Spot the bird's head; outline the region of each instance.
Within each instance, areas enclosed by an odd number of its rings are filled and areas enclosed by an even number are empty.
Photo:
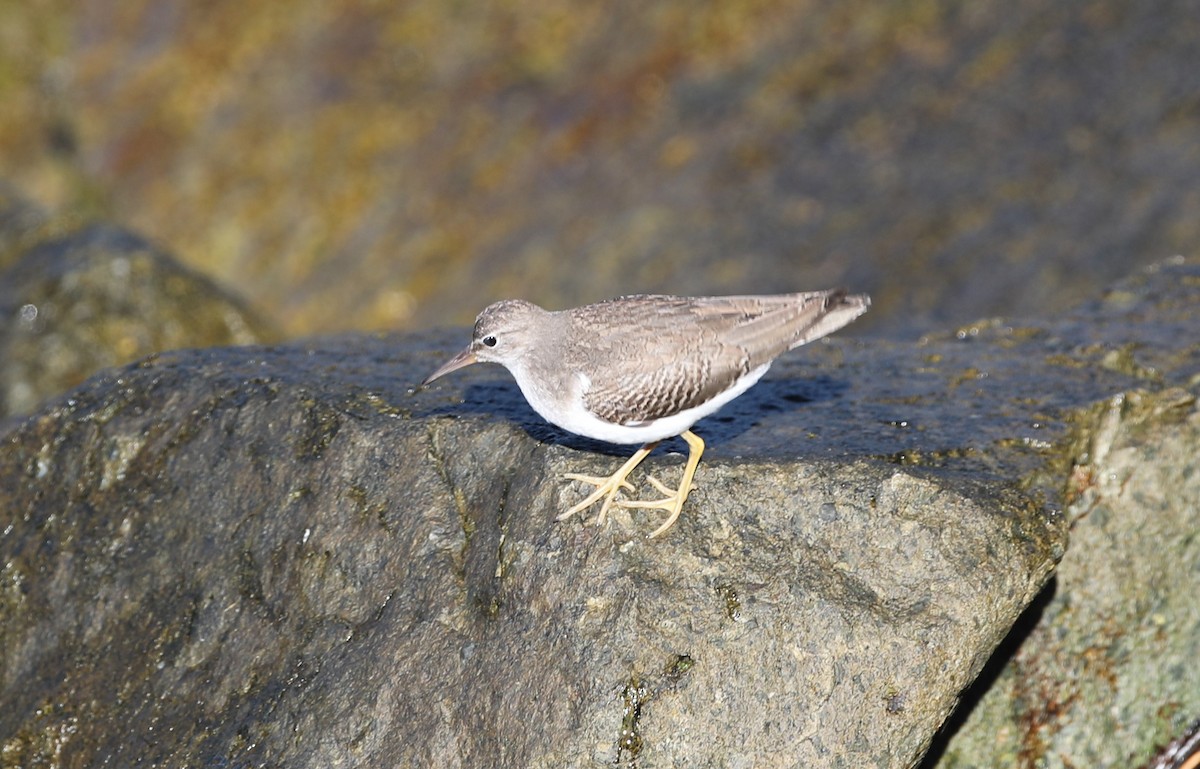
[[[422,387],[447,374],[477,362],[491,362],[500,363],[511,370],[540,338],[539,324],[548,313],[537,305],[521,300],[504,300],[490,305],[479,314],[475,323],[472,341],[468,346],[425,379]]]

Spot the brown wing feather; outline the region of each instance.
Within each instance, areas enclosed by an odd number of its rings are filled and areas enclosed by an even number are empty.
[[[866,310],[866,297],[846,297],[844,292],[812,292],[792,295],[697,298],[661,296],[624,297],[567,311],[575,331],[573,339],[586,341],[572,347],[572,369],[587,371],[591,384],[583,396],[586,407],[603,420],[621,424],[647,422],[705,403],[754,369],[769,362],[787,350],[835,330]]]

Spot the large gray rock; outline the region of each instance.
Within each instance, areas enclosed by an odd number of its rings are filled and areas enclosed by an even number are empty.
[[[605,529],[553,519],[585,491],[558,478],[564,472],[608,473],[619,460],[539,422],[501,371],[479,367],[415,395],[406,391],[465,339],[465,333],[396,339],[351,337],[283,347],[168,353],[94,379],[9,432],[0,451],[0,510],[13,511],[0,536],[0,746],[8,763],[340,766],[539,766],[911,766],[1063,554],[1067,522],[1053,489],[1069,466],[1071,409],[1135,388],[1178,386],[1200,369],[1193,265],[1170,264],[1077,315],[1043,327],[985,323],[913,345],[833,341],[787,356],[758,387],[698,428],[711,444],[681,521],[660,541],[645,540],[656,518],[621,514]],[[650,460],[669,481],[678,458]]]

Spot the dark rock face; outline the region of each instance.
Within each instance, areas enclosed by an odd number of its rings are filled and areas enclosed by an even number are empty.
[[[466,337],[339,338],[292,346],[167,353],[93,379],[7,432],[0,450],[0,670],[0,750],[6,766],[158,763],[180,765],[559,767],[620,763],[648,766],[912,766],[1020,613],[1041,590],[1067,545],[1064,486],[1086,431],[1079,407],[1134,389],[1175,393],[1160,412],[1175,425],[1200,371],[1196,265],[1174,263],[1131,279],[1079,314],[1037,328],[988,323],[913,346],[833,340],[787,356],[760,386],[698,429],[711,443],[680,522],[662,541],[644,539],[657,519],[621,513],[605,529],[553,519],[585,491],[560,479],[562,472],[609,473],[618,460],[538,422],[501,371],[479,368],[419,394],[407,391]],[[678,459],[654,457],[655,472],[670,479]]]
[[[96,225],[39,240],[29,245],[0,276],[0,415],[28,413],[43,399],[77,385],[97,371],[167,349],[253,343],[271,339],[274,333],[244,305],[204,277],[182,267],[176,261],[132,233],[112,226]]]

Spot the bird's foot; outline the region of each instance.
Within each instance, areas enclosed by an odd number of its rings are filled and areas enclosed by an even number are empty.
[[[584,510],[604,497],[604,501],[595,522],[598,526],[604,524],[607,519],[607,514],[618,492],[623,489],[633,491],[633,486],[626,481],[627,477],[653,449],[658,444],[652,443],[642,447],[629,458],[614,474],[606,478],[572,473],[564,475],[567,479],[581,481],[596,486],[595,490],[583,500],[557,517],[559,521],[564,520]]]
[[[669,512],[668,519],[649,535],[649,538],[655,538],[666,532],[675,522],[678,518],[688,494],[693,487],[689,479],[685,479],[679,489],[671,489],[657,479],[652,476],[647,476],[647,480],[661,493],[665,495],[663,499],[653,500],[622,500],[615,503],[620,507],[643,509],[661,509]]]
[[[633,487],[619,472],[606,478],[573,473],[563,475],[568,480],[579,481],[593,485],[597,488],[583,500],[558,516],[559,521],[565,520],[575,514],[583,511],[604,497],[604,501],[595,521],[596,525],[602,525],[607,519],[607,513],[613,502],[618,491],[622,489],[632,492]]]

